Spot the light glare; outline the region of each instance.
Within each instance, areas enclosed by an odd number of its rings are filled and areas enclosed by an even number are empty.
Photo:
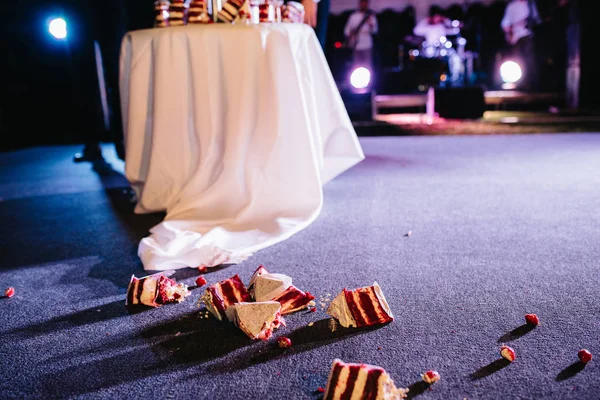
[[[351,74],[350,78],[350,82],[353,87],[357,89],[362,89],[366,88],[369,84],[371,79],[371,72],[367,68],[363,67],[359,67],[354,70]]]
[[[522,75],[522,70],[518,63],[511,61],[506,61],[501,65],[500,70],[500,75],[502,79],[505,83],[515,83],[521,79]]]
[[[61,18],[56,18],[52,20],[51,20],[49,24],[49,32],[54,38],[59,39],[65,39],[67,36],[67,25],[65,20]]]

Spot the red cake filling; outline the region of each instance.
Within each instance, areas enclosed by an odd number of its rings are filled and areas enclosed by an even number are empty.
[[[226,317],[225,312],[226,309],[233,304],[240,302],[247,302],[252,300],[245,286],[237,274],[235,276],[212,285],[207,289],[212,295],[212,302],[214,306],[222,316],[224,318]]]
[[[362,288],[351,291],[344,289],[344,293],[348,307],[358,327],[367,326],[389,322],[394,319],[387,313],[378,300],[377,295],[373,286],[370,287]]]
[[[277,297],[272,300],[277,301],[281,304],[281,313],[284,315],[298,310],[303,308],[307,306],[309,302],[313,300],[315,297],[308,292],[304,292],[292,285]]]

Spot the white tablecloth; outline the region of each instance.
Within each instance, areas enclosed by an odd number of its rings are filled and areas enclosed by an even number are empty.
[[[122,44],[120,85],[126,144],[126,175],[137,195],[136,214],[167,210],[165,220],[151,229],[151,235],[141,241],[138,252],[146,270],[160,270],[240,262],[255,252],[284,240],[308,226],[319,214],[323,201],[322,185],[365,158],[313,30],[304,25],[282,24],[245,26],[215,24],[204,26],[189,26],[137,31],[127,34]]]

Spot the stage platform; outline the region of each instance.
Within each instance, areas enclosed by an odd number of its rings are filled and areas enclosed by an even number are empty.
[[[494,91],[485,91],[484,96],[486,105],[492,109],[502,109],[504,106],[515,105],[550,104],[562,101],[562,93],[546,92],[537,93],[506,90],[496,90]],[[383,112],[387,109],[397,109],[408,108],[425,107],[427,102],[427,93],[414,93],[414,94],[374,95],[376,113]]]

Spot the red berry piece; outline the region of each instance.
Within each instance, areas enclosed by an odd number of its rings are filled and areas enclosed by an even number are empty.
[[[9,298],[15,295],[15,289],[12,287],[10,287],[6,289],[4,294],[5,294],[6,297]]]
[[[315,390],[319,393],[324,393],[325,391],[325,389],[321,387],[320,387]]]
[[[292,342],[290,338],[284,337],[280,337],[279,339],[278,337],[277,343],[280,348],[288,348],[292,346]]]
[[[198,267],[198,271],[201,273],[203,273],[207,272],[208,268],[206,266],[202,265]]]
[[[316,312],[317,311],[316,307],[314,307],[310,309],[309,312]]]
[[[422,380],[426,383],[431,385],[432,384],[440,380],[441,378],[440,374],[437,371],[433,370],[429,370],[422,374]]]
[[[207,280],[202,276],[201,276],[197,278],[195,282],[197,286],[197,287],[201,287],[205,285],[207,282]]]
[[[581,362],[586,364],[593,359],[592,353],[585,349],[583,349],[578,352],[578,357]]]
[[[539,325],[539,319],[536,314],[526,314],[525,317],[526,322],[528,325],[535,326]]]
[[[511,362],[512,362],[516,359],[516,355],[515,350],[508,346],[502,346],[500,349],[500,355],[504,358]]]

